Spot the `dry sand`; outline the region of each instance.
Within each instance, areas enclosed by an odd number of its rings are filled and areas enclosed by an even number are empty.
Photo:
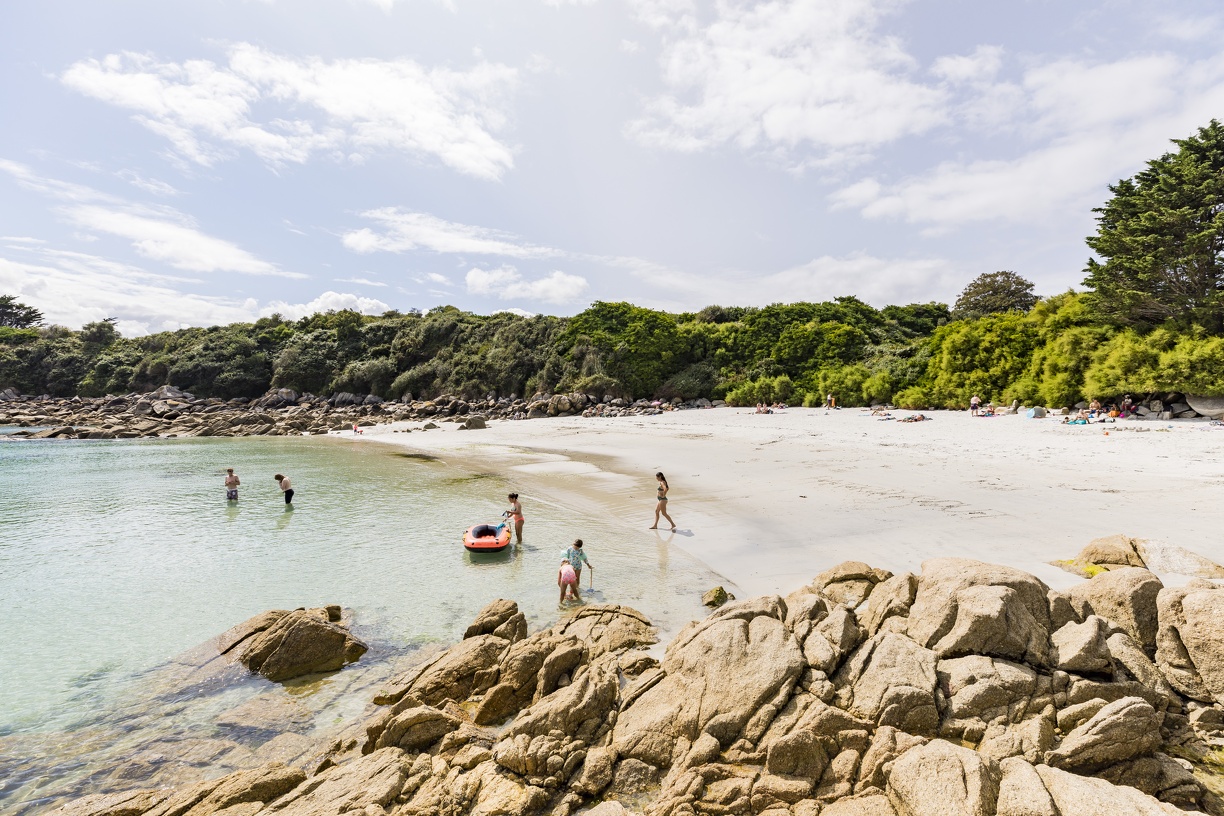
[[[1092,538],[1118,533],[1166,542],[1221,561],[1220,497],[1224,488],[1224,428],[1201,422],[1119,422],[1113,425],[1067,426],[1054,419],[1037,420],[1016,416],[974,418],[965,413],[933,412],[933,421],[911,424],[879,420],[860,410],[792,409],[772,415],[756,415],[749,409],[721,408],[675,412],[653,417],[573,418],[492,422],[486,430],[462,431],[446,422],[437,430],[394,433],[423,423],[403,423],[367,429],[354,443],[397,443],[477,470],[498,472],[521,484],[529,536],[532,512],[565,512],[565,507],[614,514],[631,528],[644,529],[653,522],[655,471],[666,472],[677,531],[659,530],[660,539],[701,559],[740,597],[795,589],[829,566],[851,558],[893,571],[917,570],[927,557],[958,556],[1018,566],[1060,589],[1081,580],[1047,562],[1073,557]],[[1183,576],[1164,574],[1167,583],[1179,583]]]

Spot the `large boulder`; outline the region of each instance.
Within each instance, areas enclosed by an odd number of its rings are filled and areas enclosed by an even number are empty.
[[[812,582],[812,588],[834,601],[853,609],[867,599],[877,584],[892,577],[892,573],[872,567],[865,563],[856,561],[845,561],[819,574]]]
[[[1053,744],[1055,724],[1051,678],[1024,665],[979,655],[939,661],[938,670],[940,688],[947,697],[940,733],[943,737],[977,745],[980,752],[995,759],[1021,755],[1030,761],[1039,761]]]
[[[1147,701],[1137,697],[1126,697],[1108,704],[1086,722],[1074,729],[1048,757],[1048,764],[1062,769],[1077,772],[1092,772],[1123,761],[1150,754],[1161,744],[1161,717]]]
[[[526,634],[526,622],[515,601],[503,599],[497,599],[484,607],[477,615],[473,623],[468,626],[464,634],[465,639],[488,634],[496,634],[510,640],[518,640]]]
[[[397,703],[410,693],[426,704],[437,706],[448,700],[463,702],[475,692],[486,690],[496,682],[498,664],[511,646],[509,640],[490,634],[464,639],[428,663],[411,671],[408,675],[391,682],[374,700],[378,704]]]
[[[624,693],[626,698],[615,726],[612,743],[622,757],[631,757],[660,768],[670,764],[674,756],[685,751],[705,731],[727,747],[740,738],[751,720],[763,732],[775,712],[784,705],[806,665],[799,647],[784,623],[786,608],[779,597],[729,603],[710,615],[707,619],[679,634],[669,647],[659,670],[645,675]]]
[[[1124,785],[1115,785],[1105,780],[1082,776],[1045,765],[1037,765],[1033,769],[1039,778],[1055,808],[1049,816],[1122,816],[1184,816],[1184,812],[1170,804],[1163,803],[1135,788]],[[1043,814],[1042,810],[1018,810],[1013,812],[1020,814]],[[1034,798],[1029,802],[1042,801]]]
[[[1126,567],[1102,573],[1087,581],[1072,587],[1069,591],[1070,596],[1087,604],[1093,613],[1113,622],[1133,637],[1150,654],[1155,652],[1158,626],[1157,597],[1163,585],[1155,575],[1146,569],[1134,567]]]
[[[1156,658],[1157,664],[1170,683],[1181,693],[1199,701],[1224,703],[1224,589],[1203,580],[1195,580],[1183,588],[1165,588],[1158,593],[1159,621]]]
[[[916,735],[935,736],[939,723],[939,713],[936,701],[937,674],[935,653],[918,645],[906,637],[891,633],[881,633],[872,638],[855,651],[834,677],[837,704],[854,715]]]
[[[1039,620],[1028,608],[1017,591],[1007,586],[986,585],[964,587],[956,592],[954,598],[955,617],[951,629],[934,643],[933,649],[939,657],[954,657],[972,654],[990,655],[1024,661],[1035,666],[1043,667],[1049,665],[1049,644],[1048,617]]]
[[[1096,539],[1082,548],[1075,561],[1113,569],[1125,566],[1143,568],[1148,567],[1139,552],[1139,540],[1120,534]]]
[[[252,618],[222,636],[219,642],[221,654],[230,654],[250,670],[278,682],[305,675],[336,670],[359,659],[369,648],[341,624],[339,607],[266,612]]]
[[[1004,657],[1016,657],[1023,643],[1023,652],[1039,655],[1042,629],[1047,636],[1050,628],[1049,587],[1035,577],[1018,569],[959,558],[941,558],[924,561],[914,604],[909,611],[907,634],[920,645],[933,649],[950,633],[957,629],[957,637],[943,643],[949,657],[957,649],[970,647],[984,627],[994,627],[993,623],[976,619],[993,609],[1009,616],[1024,627],[1023,631],[1006,635],[1006,649],[993,649],[989,653]],[[959,614],[959,592],[976,587],[1000,587],[1012,590],[1015,594],[993,593],[969,593],[965,596],[970,608],[963,619]],[[1016,605],[1023,606],[1027,616],[1016,611]]]
[[[1097,615],[1091,615],[1082,623],[1069,622],[1056,631],[1051,638],[1054,649],[1053,663],[1056,668],[1067,672],[1084,673],[1105,673],[1111,670],[1110,656],[1106,643],[1109,633],[1109,623]]]
[[[889,776],[887,794],[899,816],[992,816],[996,814],[1001,772],[998,764],[974,751],[942,740],[934,740],[926,744],[912,748],[894,762]]]
[[[918,578],[912,573],[906,573],[895,575],[879,583],[872,591],[869,597],[866,612],[861,616],[861,620],[869,635],[875,635],[886,620],[892,617],[904,617],[908,615],[916,597]]]

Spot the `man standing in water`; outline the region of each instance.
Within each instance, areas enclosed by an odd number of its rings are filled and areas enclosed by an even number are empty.
[[[226,490],[226,501],[238,501],[238,488],[240,484],[240,480],[235,474],[233,468],[227,468],[224,483]]]
[[[284,496],[285,505],[291,505],[294,493],[289,479],[285,475],[277,474],[273,477],[277,482]]]

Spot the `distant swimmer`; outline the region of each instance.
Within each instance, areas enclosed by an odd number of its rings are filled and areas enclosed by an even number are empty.
[[[238,501],[238,488],[240,484],[239,477],[236,476],[233,468],[227,468],[226,471],[227,474],[224,481],[224,485],[226,489],[226,501]]]
[[[277,473],[274,478],[277,482],[284,496],[285,505],[290,505],[292,501],[295,492],[288,477]]]
[[[577,573],[571,565],[568,559],[563,558],[558,573],[558,585],[560,589],[560,594],[559,603],[563,603],[567,597],[567,593],[572,593],[574,600],[580,601],[581,599],[578,583]]]
[[[519,501],[519,495],[517,492],[508,494],[508,500],[512,507],[502,515],[513,521],[516,538],[516,544],[522,544],[522,533],[524,521],[525,520],[521,504]]]
[[[676,529],[675,523],[668,513],[667,508],[669,486],[667,480],[662,472],[656,472],[656,478],[658,483],[657,488],[657,500],[654,523],[649,529],[657,529],[659,521],[660,515],[668,521],[673,531]]]

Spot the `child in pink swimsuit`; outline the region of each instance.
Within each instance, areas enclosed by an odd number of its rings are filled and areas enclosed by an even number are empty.
[[[559,602],[565,602],[567,591],[571,591],[575,600],[581,600],[579,592],[577,575],[570,563],[568,559],[562,559],[558,575],[558,585],[560,588],[560,597]]]

